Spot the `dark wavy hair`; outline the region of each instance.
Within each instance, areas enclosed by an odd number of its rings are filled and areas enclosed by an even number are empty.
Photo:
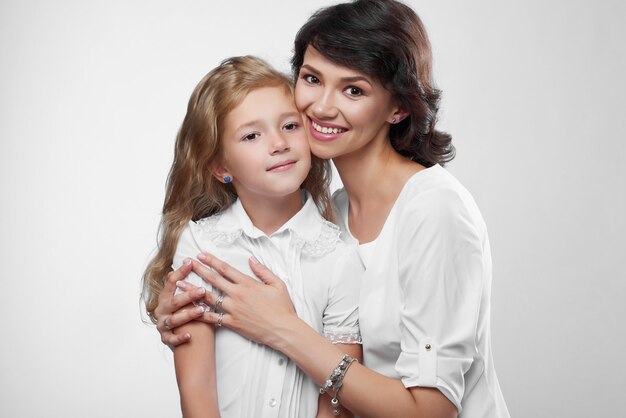
[[[404,120],[391,126],[390,133],[391,144],[397,152],[427,167],[438,163],[442,165],[454,159],[455,151],[451,136],[435,129],[440,93],[434,86],[432,75],[432,56],[430,42],[424,26],[417,15],[409,6],[394,0],[359,0],[349,3],[344,3],[321,9],[314,13],[296,35],[293,57],[291,61],[294,79],[297,79],[307,47],[311,46],[332,62],[365,73],[379,80],[394,96],[409,114]]]

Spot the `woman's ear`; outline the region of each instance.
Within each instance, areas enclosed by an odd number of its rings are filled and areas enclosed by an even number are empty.
[[[390,115],[387,120],[390,124],[396,124],[400,122],[406,118],[408,115],[409,117],[409,112],[407,111],[403,105],[398,105],[393,111]]]

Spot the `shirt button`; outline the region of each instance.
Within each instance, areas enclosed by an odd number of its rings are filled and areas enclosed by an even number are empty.
[[[278,401],[276,399],[272,398],[271,400],[270,398],[269,405],[271,407],[275,407],[277,405]]]
[[[285,359],[284,358],[280,358],[278,361],[278,363],[281,367],[285,362]]]

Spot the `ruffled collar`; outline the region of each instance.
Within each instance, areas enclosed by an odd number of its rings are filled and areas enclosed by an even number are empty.
[[[324,219],[320,214],[311,195],[307,192],[304,196],[306,200],[302,209],[291,218],[272,235],[280,234],[287,230],[291,232],[293,241],[296,246],[302,248],[302,252],[311,256],[320,256],[333,251],[340,240],[340,228]],[[230,207],[219,213],[191,224],[195,233],[208,239],[218,246],[225,246],[230,245],[243,234],[253,240],[266,237],[265,233],[254,226],[238,198]]]

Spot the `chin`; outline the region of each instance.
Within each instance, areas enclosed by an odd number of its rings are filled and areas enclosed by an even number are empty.
[[[336,157],[338,154],[334,147],[323,144],[317,144],[311,143],[310,145],[311,153],[318,158],[327,160]]]
[[[286,184],[276,187],[273,191],[273,195],[277,197],[286,197],[295,193],[299,193],[301,188],[301,186],[304,181],[303,179],[301,183]]]

